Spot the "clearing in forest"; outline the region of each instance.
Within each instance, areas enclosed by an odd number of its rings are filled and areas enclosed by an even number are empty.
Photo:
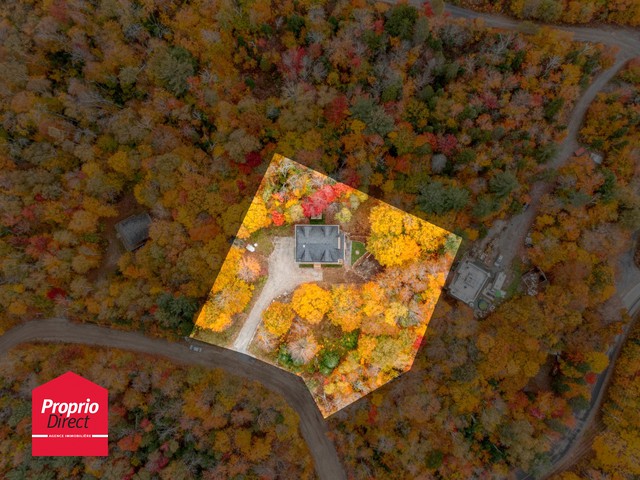
[[[389,205],[280,155],[275,155],[263,179],[203,307],[197,315],[192,337],[246,353],[301,376],[304,380],[324,416],[328,416],[410,369],[460,243],[460,238],[441,228]]]

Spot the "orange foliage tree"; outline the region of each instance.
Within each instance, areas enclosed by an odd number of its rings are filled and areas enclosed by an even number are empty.
[[[298,315],[312,324],[319,323],[332,306],[332,298],[331,293],[317,285],[312,283],[305,283],[297,288],[293,295],[292,302],[292,307]]]

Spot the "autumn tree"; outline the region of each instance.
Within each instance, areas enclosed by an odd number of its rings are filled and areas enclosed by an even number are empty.
[[[362,317],[362,302],[358,288],[352,285],[334,285],[331,290],[332,304],[327,316],[330,321],[335,325],[340,327],[345,332],[350,332],[359,327]]]
[[[177,96],[183,96],[188,89],[187,79],[195,74],[196,68],[196,61],[187,49],[177,46],[167,48],[163,47],[156,51],[150,60],[149,69],[151,75],[157,79],[159,83]]]
[[[243,280],[247,282],[251,283],[257,280],[261,274],[261,266],[258,260],[257,260],[252,256],[245,255],[240,261],[240,265],[238,267],[238,276]]]
[[[330,292],[313,283],[305,283],[298,287],[294,293],[291,304],[293,308],[298,315],[312,324],[319,323],[332,306],[332,297]]]
[[[381,205],[373,208],[370,213],[371,233],[367,243],[367,249],[372,252],[378,261],[385,266],[401,265],[411,260],[417,259],[424,253],[437,251],[444,243],[448,234],[445,230],[411,215],[389,206]]]
[[[320,348],[313,334],[306,334],[308,335],[301,336],[288,344],[287,345],[287,349],[293,361],[299,364],[306,364],[312,360]]]
[[[274,301],[262,312],[262,319],[267,330],[274,335],[279,337],[285,334],[290,328],[295,315],[291,304]]]
[[[252,201],[243,220],[237,235],[239,238],[246,239],[254,232],[271,224],[271,219],[268,214],[265,204],[259,196],[255,196]]]

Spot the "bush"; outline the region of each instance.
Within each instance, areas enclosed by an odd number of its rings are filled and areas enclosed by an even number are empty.
[[[340,356],[337,352],[331,351],[324,351],[321,355],[320,362],[321,366],[330,371],[337,367],[340,361]]]

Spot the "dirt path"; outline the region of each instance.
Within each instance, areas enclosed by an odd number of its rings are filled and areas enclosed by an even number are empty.
[[[548,170],[557,170],[568,162],[579,145],[577,137],[588,108],[595,99],[597,95],[620,70],[632,56],[626,49],[617,59],[611,67],[600,72],[578,100],[571,111],[567,128],[567,134],[563,141],[557,144],[557,150],[553,158],[548,165]],[[498,229],[491,229],[483,241],[487,244],[495,239],[496,251],[503,255],[503,262],[506,270],[510,266],[523,245],[526,236],[536,216],[540,201],[544,195],[550,191],[551,185],[545,182],[536,182],[531,187],[529,194],[530,198],[529,207],[526,211],[511,218],[506,225]],[[518,22],[506,21],[502,22],[491,22],[499,26]],[[640,40],[637,45],[638,49],[635,53],[640,55]]]
[[[284,397],[288,404],[298,413],[300,420],[300,430],[312,454],[318,478],[328,480],[339,480],[346,479],[346,474],[340,462],[334,446],[327,436],[327,426],[303,381],[299,377],[240,353],[201,342],[197,342],[203,352],[190,351],[185,343],[172,343],[165,340],[150,338],[138,332],[121,331],[89,324],[75,324],[64,319],[54,318],[27,322],[10,330],[0,337],[0,355],[4,355],[12,348],[22,343],[36,341],[73,343],[115,348],[161,356],[177,363],[224,369],[230,373],[262,384],[270,390]]]
[[[297,286],[303,283],[317,281],[322,281],[322,272],[311,268],[301,268],[294,262],[294,237],[274,237],[274,249],[268,259],[268,278],[258,298],[254,304],[243,326],[235,340],[232,348],[238,352],[247,353],[247,349],[253,338],[261,320],[261,314],[274,298],[291,291]]]

